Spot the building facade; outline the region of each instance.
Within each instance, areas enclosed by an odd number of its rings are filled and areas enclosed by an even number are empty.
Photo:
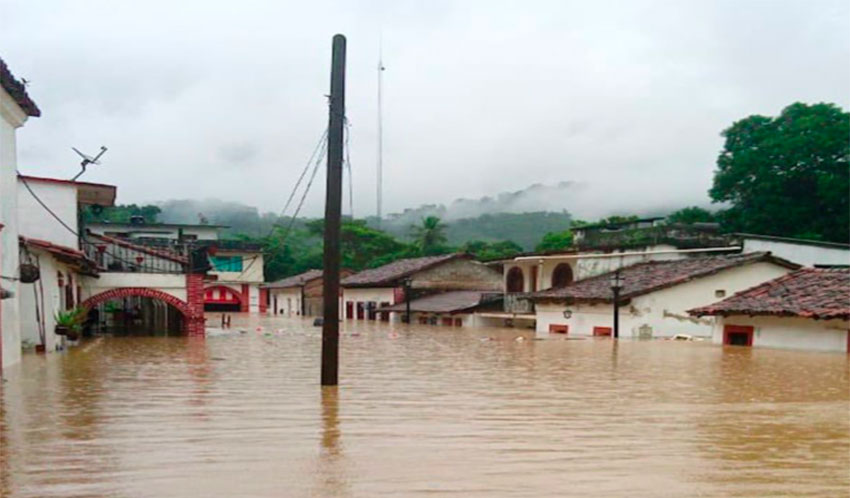
[[[690,315],[687,310],[785,274],[800,266],[764,253],[753,253],[744,255],[711,256],[670,261],[656,261],[631,265],[618,270],[623,285],[619,299],[619,338],[650,338],[683,335],[709,338],[712,334],[713,321]],[[574,282],[564,287],[546,290],[530,295],[535,304],[536,332],[543,336],[554,332],[576,336],[611,336],[613,331],[614,306],[610,278],[613,274],[609,273]]]
[[[719,302],[690,310],[690,315],[711,320],[713,325],[712,338],[716,344],[828,352],[850,352],[850,268],[830,269],[804,268],[797,271],[742,291]]]
[[[19,250],[17,178],[17,153],[16,138],[17,130],[23,126],[30,117],[38,117],[42,113],[28,95],[25,86],[14,77],[5,62],[0,58],[0,375],[3,369],[20,361],[21,347],[19,305],[17,282],[19,262]]]

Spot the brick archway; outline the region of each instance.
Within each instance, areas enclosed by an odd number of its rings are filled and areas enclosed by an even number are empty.
[[[204,335],[204,330],[203,325],[204,321],[203,312],[194,312],[191,306],[186,302],[172,295],[159,290],[145,287],[120,287],[105,291],[90,297],[79,304],[84,308],[89,309],[103,302],[114,299],[121,299],[127,297],[141,297],[155,299],[170,305],[179,311],[183,316],[185,320],[185,330],[189,336],[200,335]]]

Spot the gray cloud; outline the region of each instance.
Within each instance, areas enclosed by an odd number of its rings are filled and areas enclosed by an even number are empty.
[[[44,112],[19,133],[19,164],[28,173],[71,177],[79,163],[70,146],[92,151],[105,144],[110,152],[85,178],[119,185],[119,202],[143,202],[181,198],[217,198],[279,211],[325,125],[331,35],[338,31],[348,35],[348,96],[356,214],[373,214],[376,140],[376,60],[381,32],[385,66],[385,211],[515,191],[536,183],[551,185],[570,180],[587,187],[552,199],[552,208],[583,212],[638,210],[659,204],[705,204],[723,128],[751,113],[775,114],[792,101],[831,101],[850,108],[850,8],[845,1],[729,2],[444,1],[264,2],[89,2],[0,0],[0,54],[16,74],[33,81],[29,90]],[[305,214],[321,214],[322,192],[317,187],[305,205]]]

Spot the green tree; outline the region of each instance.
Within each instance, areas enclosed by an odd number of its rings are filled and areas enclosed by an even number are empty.
[[[437,216],[430,216],[423,218],[421,226],[411,226],[411,235],[415,243],[423,255],[431,255],[445,253],[451,250],[447,247],[446,226]]]
[[[128,205],[118,205],[110,207],[105,207],[86,206],[82,213],[83,215],[83,221],[88,223],[97,222],[129,223],[132,216],[143,216],[146,223],[156,223],[161,210],[157,205],[142,205],[130,204]]]
[[[693,206],[680,209],[668,215],[667,222],[672,223],[691,224],[701,222],[713,222],[717,220],[713,212],[697,206]]]
[[[732,207],[719,214],[725,229],[783,236],[817,238],[841,242],[850,242],[850,206],[847,201],[850,187],[850,115],[834,104],[823,103],[811,105],[796,103],[787,107],[775,118],[753,115],[736,122],[722,133],[726,143],[718,159],[712,188],[709,193],[713,201],[730,203]]]
[[[480,260],[485,261],[509,258],[514,256],[522,251],[522,247],[513,241],[506,241],[492,242],[477,240],[473,240],[462,245],[459,250],[473,255]]]
[[[535,248],[536,251],[541,252],[561,250],[569,248],[573,245],[573,233],[569,230],[559,232],[550,232],[545,234],[540,242]]]

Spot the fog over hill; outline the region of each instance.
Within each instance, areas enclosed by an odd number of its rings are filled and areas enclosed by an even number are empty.
[[[618,193],[599,186],[569,181],[565,181],[552,185],[535,184],[523,189],[475,199],[457,199],[448,204],[428,204],[387,215],[381,224],[382,228],[400,237],[405,237],[411,225],[418,224],[425,216],[438,216],[448,224],[450,242],[459,244],[471,239],[496,240],[512,239],[526,247],[535,244],[546,232],[567,229],[570,219],[593,220],[615,214],[634,214],[644,216],[663,215],[687,205],[709,206],[707,199],[702,202],[684,199],[679,202],[656,199],[651,201],[651,192]],[[210,223],[230,226],[227,233],[242,233],[255,236],[267,234],[277,219],[277,213],[262,213],[255,207],[236,202],[213,199],[200,200],[173,200],[157,203],[162,210],[160,221],[179,223],[199,223],[202,218]],[[376,217],[368,217],[368,222],[374,226],[378,225]]]

